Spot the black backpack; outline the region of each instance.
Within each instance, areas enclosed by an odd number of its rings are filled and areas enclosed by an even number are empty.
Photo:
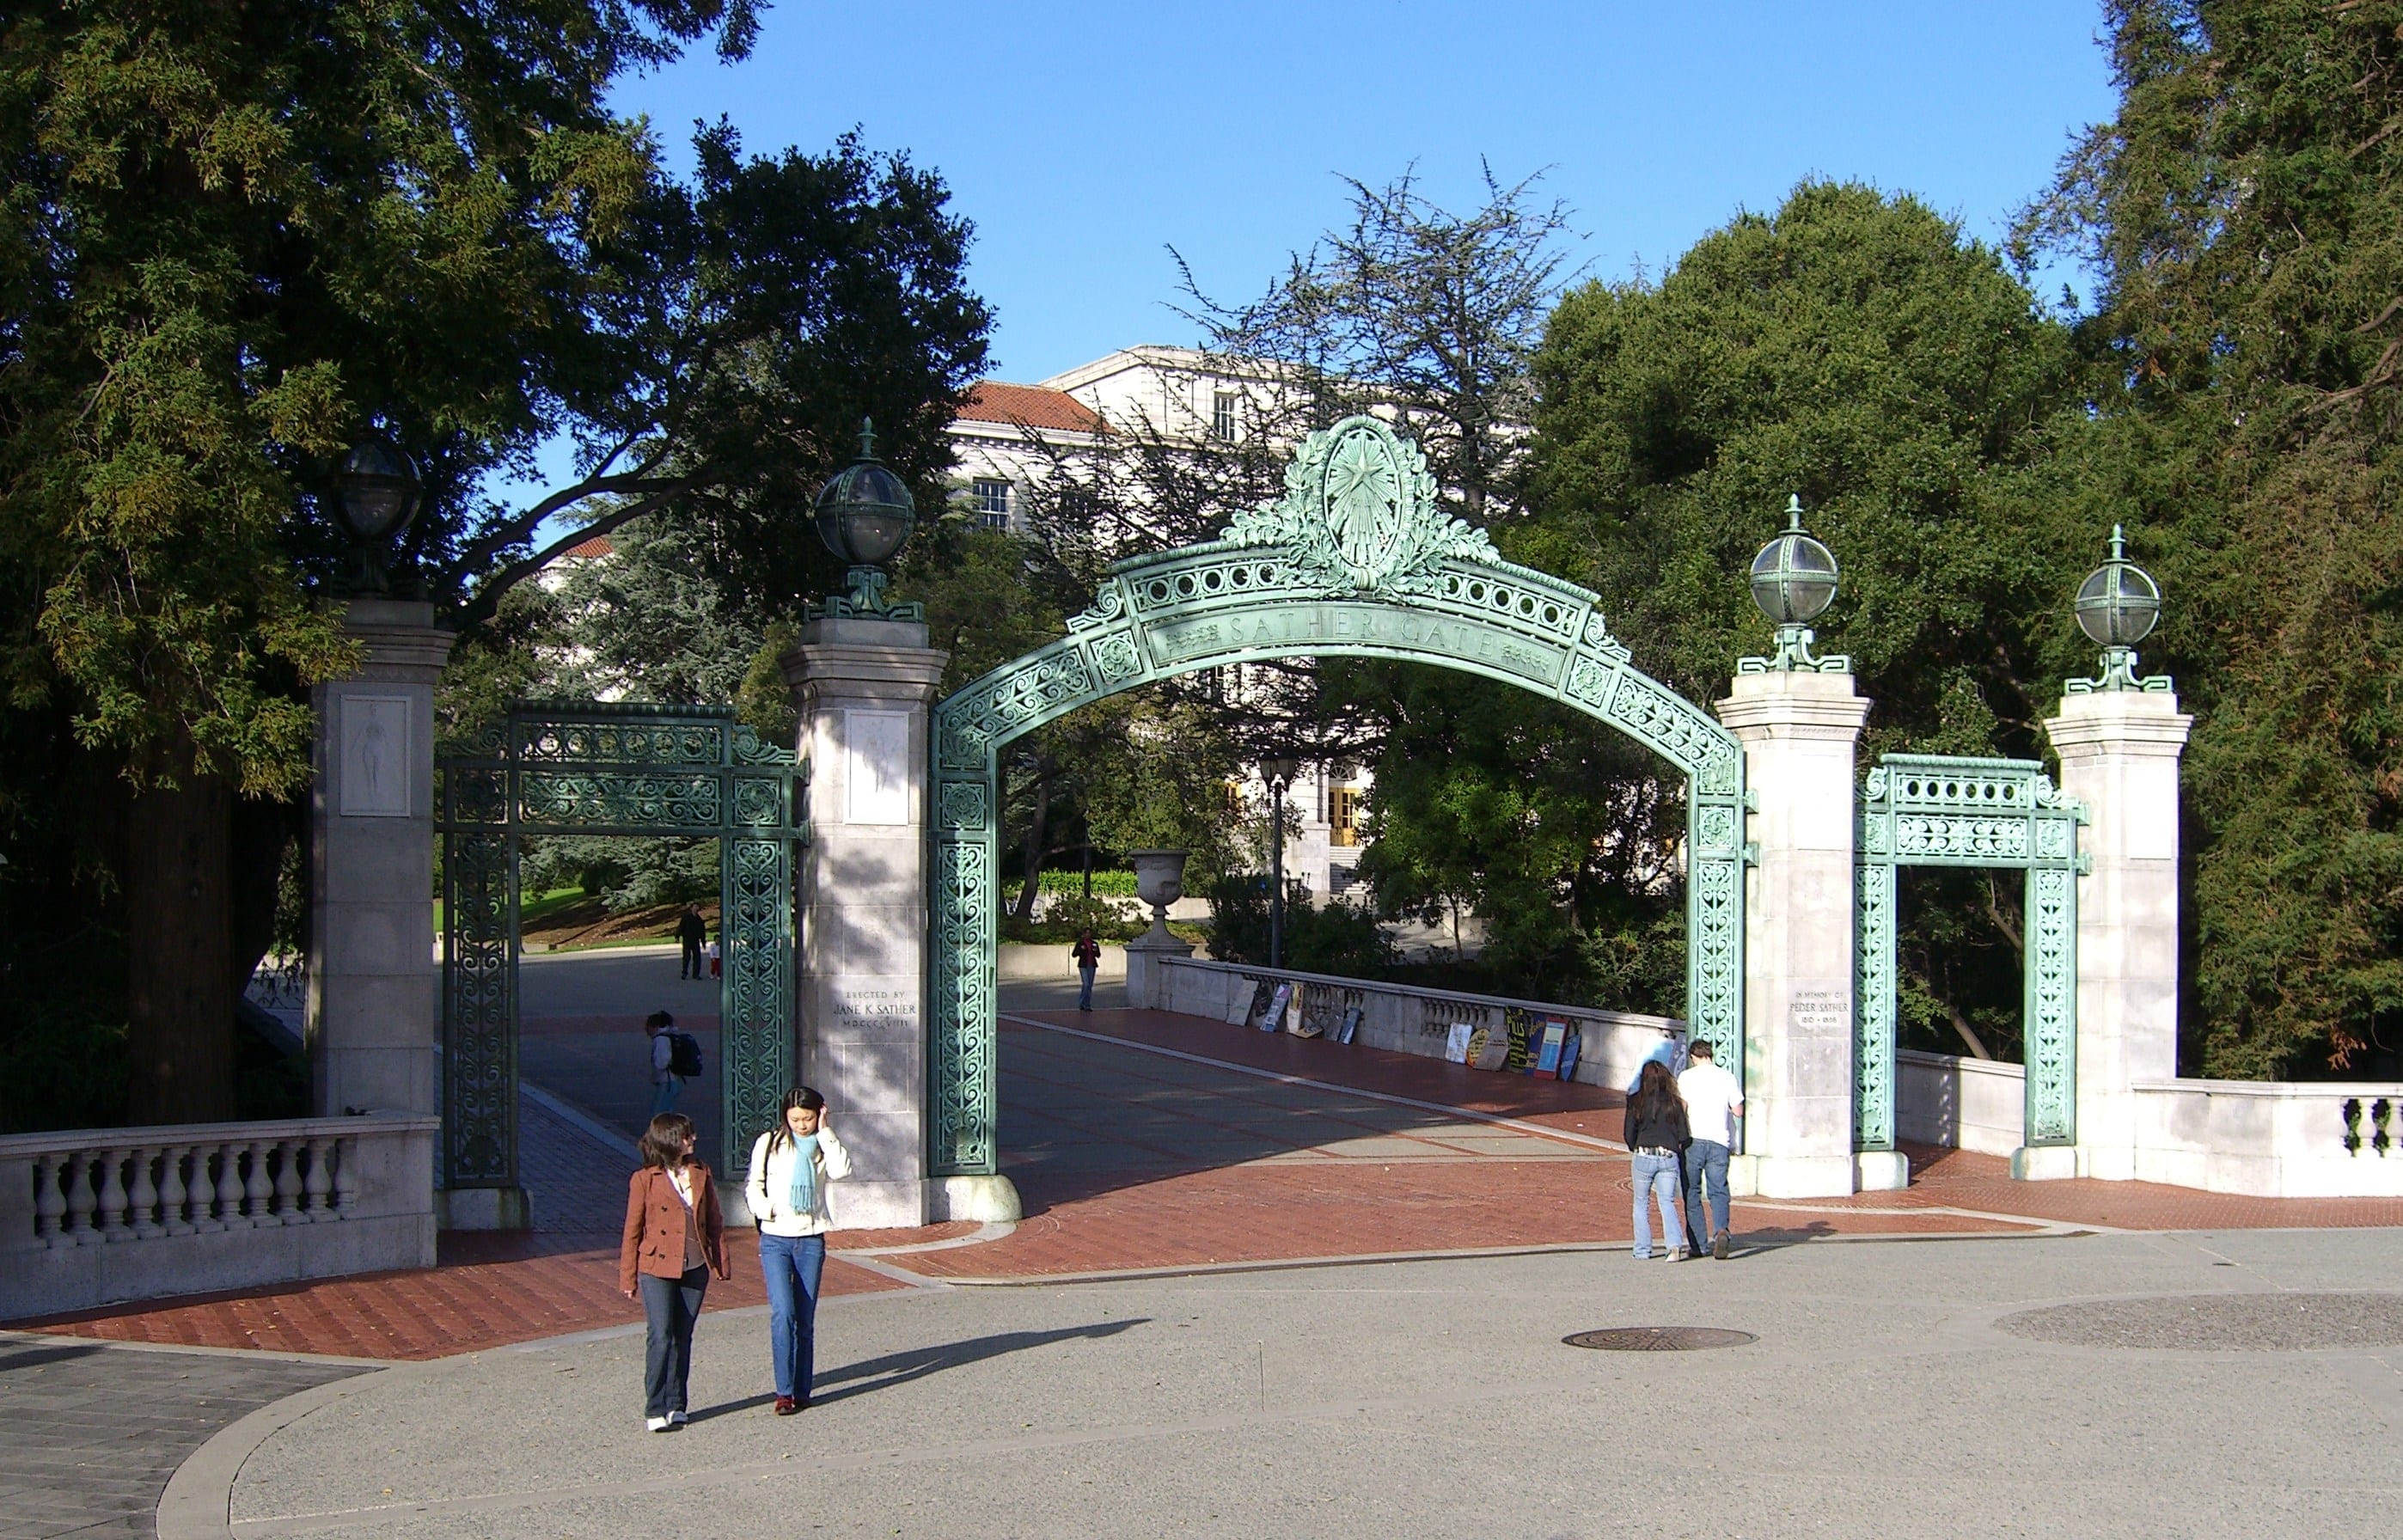
[[[670,1072],[677,1077],[687,1079],[699,1077],[703,1072],[701,1054],[697,1038],[683,1031],[672,1031],[667,1034],[671,1047]]]

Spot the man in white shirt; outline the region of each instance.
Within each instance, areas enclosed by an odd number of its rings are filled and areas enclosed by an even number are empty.
[[[1733,1075],[1714,1063],[1712,1044],[1698,1037],[1689,1047],[1690,1065],[1677,1076],[1677,1089],[1686,1103],[1692,1141],[1686,1152],[1686,1227],[1696,1256],[1702,1255],[1704,1194],[1708,1185],[1712,1239],[1708,1255],[1722,1261],[1729,1256],[1728,1166],[1735,1119],[1743,1111],[1741,1089]]]

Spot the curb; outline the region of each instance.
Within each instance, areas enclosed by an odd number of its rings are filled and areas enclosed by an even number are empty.
[[[215,1433],[178,1466],[161,1494],[156,1511],[157,1540],[231,1540],[230,1496],[247,1459],[275,1433],[357,1388],[398,1370],[383,1367],[300,1391],[255,1410]]]

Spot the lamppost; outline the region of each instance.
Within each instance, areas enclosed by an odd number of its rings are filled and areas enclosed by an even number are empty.
[[[391,542],[410,523],[417,510],[422,485],[410,456],[382,437],[368,437],[353,444],[335,476],[338,495],[334,503],[335,517],[353,540],[351,587],[355,593],[381,594],[390,590],[386,559]]]
[[[2093,680],[2065,680],[2065,692],[2073,694],[2123,691],[2167,692],[2174,687],[2168,676],[2141,677],[2136,673],[2137,657],[2132,645],[2148,635],[2158,622],[2162,602],[2157,583],[2144,569],[2126,559],[2123,526],[2115,524],[2110,538],[2110,559],[2086,576],[2073,605],[2077,623],[2088,637],[2103,646],[2101,675]]]
[[[924,620],[922,604],[887,605],[882,597],[888,576],[883,569],[904,545],[914,526],[914,499],[903,482],[874,455],[872,421],[862,417],[859,454],[832,477],[818,494],[813,510],[815,528],[828,549],[848,565],[848,591],[810,607],[813,614],[833,618],[853,617],[908,621]]]
[[[1801,502],[1796,493],[1789,497],[1786,530],[1759,549],[1751,566],[1749,581],[1752,599],[1762,613],[1776,625],[1777,650],[1770,659],[1747,658],[1739,659],[1739,673],[1802,672],[1849,673],[1849,658],[1813,658],[1809,647],[1815,638],[1808,624],[1826,611],[1838,590],[1840,572],[1830,550],[1803,528]]]
[[[1285,896],[1283,883],[1283,813],[1285,790],[1299,770],[1297,758],[1289,755],[1266,757],[1260,763],[1260,772],[1270,787],[1271,807],[1271,884],[1270,923],[1270,967],[1282,967],[1282,936]]]

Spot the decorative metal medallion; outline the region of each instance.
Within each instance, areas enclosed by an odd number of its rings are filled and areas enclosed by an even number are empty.
[[[1619,1352],[1668,1352],[1701,1351],[1745,1346],[1758,1340],[1757,1334],[1733,1329],[1687,1326],[1632,1326],[1591,1330],[1564,1337],[1563,1345],[1588,1349]]]
[[[1868,773],[1863,794],[1855,849],[1854,1141],[1857,1150],[1894,1149],[1896,968],[1896,868],[1907,865],[2013,868],[2024,872],[2027,946],[2023,1004],[2025,1092],[2023,1141],[2029,1146],[2075,1143],[2077,876],[2086,866],[2077,848],[2077,829],[2089,816],[2077,801],[2057,790],[2038,761],[1891,754]]]
[[[1653,750],[1686,778],[1688,809],[1688,1022],[1732,1073],[1743,1077],[1743,938],[1745,862],[1742,746],[1713,715],[1634,669],[1588,590],[1504,561],[1484,534],[1444,511],[1422,452],[1379,420],[1360,415],[1308,437],[1288,467],[1281,499],[1237,516],[1218,541],[1119,562],[1063,637],[969,684],[936,707],[933,727],[934,875],[929,954],[930,1171],[938,1175],[989,1173],[996,1169],[994,1077],[998,754],[1007,742],[1091,701],[1136,686],[1221,665],[1301,657],[1355,656],[1426,662],[1501,681],[1575,707]]]

